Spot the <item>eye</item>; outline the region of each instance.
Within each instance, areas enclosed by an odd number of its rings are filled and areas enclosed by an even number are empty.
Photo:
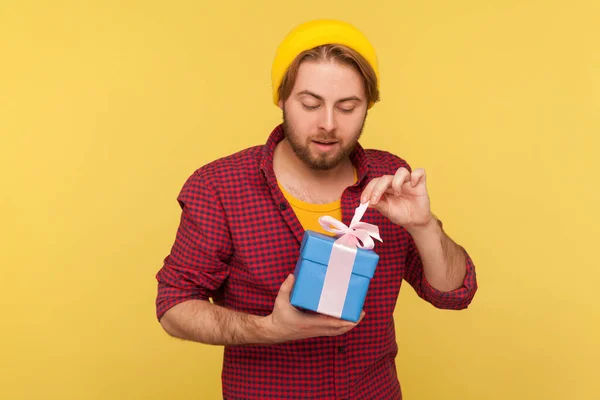
[[[339,108],[339,110],[343,113],[348,114],[353,112],[354,110],[354,108],[347,109],[345,108]]]
[[[302,104],[304,109],[311,111],[313,111],[319,108],[319,105],[314,106],[310,106],[305,104]]]

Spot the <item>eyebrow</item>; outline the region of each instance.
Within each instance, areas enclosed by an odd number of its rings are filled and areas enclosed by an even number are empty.
[[[320,96],[315,93],[308,90],[303,90],[297,94],[298,96],[303,95],[309,95],[319,100],[324,100],[322,96]],[[350,96],[338,100],[335,102],[344,102],[353,100],[360,101],[362,100],[359,97],[355,96]]]

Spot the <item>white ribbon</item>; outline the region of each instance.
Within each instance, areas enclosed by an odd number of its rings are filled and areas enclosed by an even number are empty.
[[[341,318],[358,247],[369,250],[374,248],[373,237],[381,242],[378,226],[360,221],[369,205],[368,201],[355,209],[355,213],[349,226],[330,216],[319,217],[319,223],[326,231],[336,234],[338,238],[333,245],[326,272],[322,291],[317,311],[323,314]]]

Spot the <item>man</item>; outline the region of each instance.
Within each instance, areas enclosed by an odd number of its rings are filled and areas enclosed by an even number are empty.
[[[384,151],[363,149],[358,142],[368,111],[379,99],[379,76],[375,51],[366,38],[354,27],[344,22],[319,20],[306,23],[291,31],[277,50],[272,73],[274,103],[283,110],[283,123],[272,132],[265,145],[249,148],[201,167],[187,180],[178,198],[183,213],[173,248],[158,275],[157,317],[167,333],[177,338],[209,344],[225,346],[222,379],[224,399],[401,399],[401,391],[395,368],[397,349],[393,313],[403,278],[424,300],[441,309],[465,309],[471,302],[477,288],[474,266],[466,251],[447,236],[430,210],[425,173],[421,168],[413,171],[403,159]],[[362,220],[378,226],[383,240],[373,249],[380,257],[358,324],[294,308],[290,303],[293,275],[304,230],[324,231],[317,219],[327,214],[348,224],[358,204],[370,203]]]

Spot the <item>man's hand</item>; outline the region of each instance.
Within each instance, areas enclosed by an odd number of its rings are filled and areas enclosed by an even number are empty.
[[[294,280],[294,276],[290,274],[281,286],[275,302],[273,312],[265,319],[264,327],[270,339],[273,343],[277,343],[308,338],[326,336],[335,336],[343,334],[355,327],[361,321],[365,314],[363,310],[359,321],[355,323],[324,315],[318,314],[311,314],[300,311],[290,304],[290,295]]]
[[[430,203],[426,185],[426,178],[424,169],[415,169],[412,173],[407,169],[401,166],[394,175],[385,175],[371,180],[364,190],[361,197],[361,203],[370,202],[369,207],[377,209],[381,214],[395,224],[403,226],[408,230],[424,228],[436,219],[430,211]]]

